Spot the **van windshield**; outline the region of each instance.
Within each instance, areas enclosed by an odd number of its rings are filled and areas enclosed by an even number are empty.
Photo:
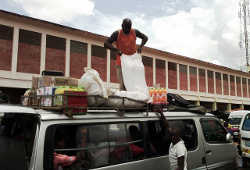
[[[250,131],[250,114],[249,114],[247,115],[246,115],[242,128],[242,130],[249,131]]]
[[[0,161],[1,169],[9,169],[28,170],[29,166],[30,159],[32,154],[33,146],[38,120],[35,116],[25,115],[23,114],[19,115],[15,114],[11,114],[7,114],[1,115],[0,120]]]
[[[243,118],[238,117],[234,117],[229,119],[229,124],[234,125],[240,125],[241,119]]]

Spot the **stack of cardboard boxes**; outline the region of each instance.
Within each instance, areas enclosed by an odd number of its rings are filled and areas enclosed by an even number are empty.
[[[59,96],[56,96],[60,94],[56,94],[57,89],[63,88],[64,89],[68,91],[83,92],[84,92],[84,89],[80,88],[78,88],[78,79],[67,77],[45,76],[41,76],[39,77],[33,77],[32,80],[32,88],[28,90],[27,91],[24,96],[23,105],[30,106],[35,106],[50,107],[55,106],[54,102],[55,103],[62,105],[63,105],[63,101],[54,101],[57,100],[63,100],[63,97]],[[61,90],[60,90],[61,94],[65,92]]]

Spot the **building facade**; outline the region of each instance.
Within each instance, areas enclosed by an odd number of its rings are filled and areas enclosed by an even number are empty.
[[[115,62],[115,57],[114,53],[104,48],[103,43],[107,37],[88,32],[32,18],[0,10],[0,90],[10,94],[14,103],[19,101],[16,98],[22,94],[26,88],[30,88],[31,84],[32,76],[38,76],[44,70],[55,70],[62,71],[68,76],[80,78],[84,72],[84,67],[90,67],[96,69],[99,73],[102,79],[110,86],[118,87],[116,75]],[[145,68],[146,81],[148,86],[152,86],[159,85],[165,88],[170,92],[179,94],[185,98],[199,104],[203,105],[214,110],[225,110],[229,111],[233,108],[243,108],[247,109],[250,105],[250,74],[206,62],[163,51],[151,48],[145,47],[142,54],[143,61]]]

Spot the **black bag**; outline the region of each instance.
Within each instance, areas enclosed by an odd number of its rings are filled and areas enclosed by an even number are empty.
[[[194,106],[193,104],[179,95],[171,93],[168,93],[167,96],[167,100],[170,105],[174,105],[184,107],[190,107],[190,105]]]
[[[169,105],[168,107],[168,111],[172,111],[176,112],[180,111],[178,112],[188,112],[202,114],[202,115],[206,114],[206,108],[203,106],[197,106],[193,105],[193,107],[184,107],[173,105]]]

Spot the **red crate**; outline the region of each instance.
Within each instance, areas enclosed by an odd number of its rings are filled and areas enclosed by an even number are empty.
[[[63,101],[65,110],[66,112],[68,108],[70,110],[74,113],[82,112],[81,113],[88,111],[87,110],[88,105],[87,98],[87,92],[81,92],[69,91],[65,91],[63,97]]]

